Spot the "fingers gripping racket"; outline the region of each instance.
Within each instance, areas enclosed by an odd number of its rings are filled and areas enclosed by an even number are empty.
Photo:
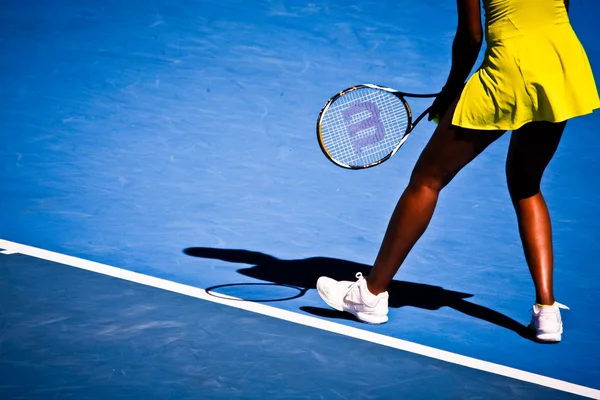
[[[320,112],[317,124],[317,133],[320,146],[327,158],[340,167],[352,169],[364,169],[380,164],[394,155],[407,139],[410,133],[428,112],[429,108],[419,115],[413,123],[411,110],[405,97],[424,98],[433,98],[438,94],[411,94],[372,84],[364,84],[349,88],[337,94],[328,101]]]

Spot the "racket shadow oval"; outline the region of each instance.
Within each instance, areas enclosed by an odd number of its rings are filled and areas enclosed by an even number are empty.
[[[258,303],[262,303],[286,301],[296,299],[302,297],[308,289],[285,284],[275,283],[251,283],[243,282],[241,283],[236,283],[215,285],[205,289],[208,294],[214,297],[239,301],[246,301]],[[272,287],[290,289],[296,294],[282,297],[266,298],[261,298],[262,294],[257,295],[250,289],[258,287],[265,288]],[[234,290],[232,295],[224,293],[222,292]],[[239,294],[236,294],[236,290],[240,289]]]
[[[207,259],[216,259],[227,262],[252,265],[236,271],[241,274],[273,285],[299,289],[299,294],[288,298],[271,299],[262,301],[282,301],[300,298],[310,289],[316,289],[316,282],[319,277],[326,276],[338,280],[355,280],[355,275],[358,271],[367,276],[372,268],[368,265],[351,261],[326,257],[312,257],[303,259],[285,260],[260,252],[238,249],[222,249],[203,247],[193,247],[182,250],[186,255]],[[531,330],[517,321],[499,312],[466,300],[474,296],[472,294],[459,292],[428,284],[394,280],[388,289],[389,297],[389,308],[399,308],[409,306],[433,311],[444,307],[448,307],[467,315],[493,324],[512,331],[524,338],[534,340]],[[344,319],[353,319],[344,313],[327,308],[309,307],[301,307],[302,311],[321,317]],[[225,286],[238,284],[215,285],[207,290]]]

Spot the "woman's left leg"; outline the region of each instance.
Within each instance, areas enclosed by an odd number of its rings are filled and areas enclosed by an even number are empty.
[[[507,159],[506,172],[509,192],[517,215],[520,234],[527,263],[534,282],[536,293],[536,302],[541,305],[551,305],[555,302],[553,290],[553,251],[551,222],[546,203],[541,192],[540,185],[544,171],[554,155],[560,141],[566,122],[559,123],[541,122],[532,122],[515,131],[512,135]]]

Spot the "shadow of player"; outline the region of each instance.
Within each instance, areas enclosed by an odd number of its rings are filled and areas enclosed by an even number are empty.
[[[251,267],[238,269],[240,274],[256,279],[280,285],[297,287],[301,290],[303,295],[307,290],[316,288],[316,281],[321,276],[327,276],[334,279],[354,281],[356,272],[360,272],[366,276],[370,273],[371,266],[346,260],[324,257],[315,257],[293,260],[283,260],[263,253],[245,250],[233,249],[223,249],[200,247],[192,247],[184,250],[185,254],[195,257],[210,259],[217,259],[228,262],[253,265]],[[464,314],[474,317],[513,331],[522,337],[533,340],[532,331],[522,324],[503,314],[483,306],[464,300],[474,295],[449,290],[436,286],[425,284],[394,280],[388,288],[389,298],[389,307],[396,308],[408,306],[429,310],[436,310],[446,306]],[[355,319],[349,314],[325,308],[305,306],[300,308],[305,312],[322,317],[344,319]]]

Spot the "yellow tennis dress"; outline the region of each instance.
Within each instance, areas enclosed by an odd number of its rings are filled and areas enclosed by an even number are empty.
[[[481,67],[469,79],[462,93],[453,117],[452,124],[467,128],[489,130],[514,130],[531,121],[543,121],[558,122],[589,113],[600,106],[600,101],[591,68],[586,53],[571,26],[563,0],[483,0],[486,20],[486,36],[487,50]]]

